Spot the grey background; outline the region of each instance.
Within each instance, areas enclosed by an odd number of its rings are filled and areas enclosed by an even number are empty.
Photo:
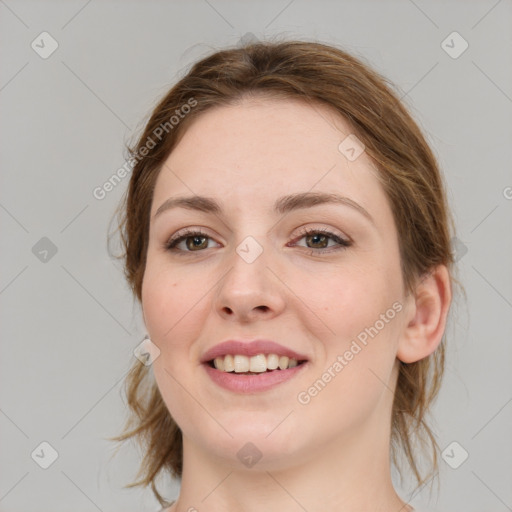
[[[121,489],[135,477],[140,454],[129,446],[112,459],[113,445],[103,438],[119,433],[126,413],[121,394],[123,378],[145,333],[138,311],[123,280],[120,265],[108,257],[106,241],[108,224],[129,178],[100,200],[93,198],[92,189],[102,185],[124,162],[123,146],[140,128],[150,109],[190,63],[215,48],[236,43],[249,32],[260,38],[277,34],[334,43],[360,56],[394,82],[428,137],[444,170],[458,229],[456,244],[462,281],[469,297],[457,299],[448,333],[450,349],[445,383],[434,411],[442,450],[455,440],[470,456],[457,470],[441,459],[441,491],[429,504],[427,487],[413,494],[414,505],[438,511],[497,512],[512,510],[512,445],[511,326],[512,290],[510,221],[512,182],[512,96],[511,1],[435,2],[412,0],[369,2],[291,0],[237,3],[218,0],[178,2],[69,1],[65,2],[0,0],[1,75],[0,80],[2,164],[0,196],[1,248],[0,296],[2,341],[0,357],[0,512],[158,510],[150,491]],[[42,469],[30,455],[45,440],[60,454],[48,469]],[[46,30],[60,45],[52,55],[43,60],[30,45]],[[441,43],[456,30],[470,46],[457,58],[450,57]],[[447,41],[453,52],[461,48],[461,40]],[[460,460],[462,449],[455,447],[450,460]],[[178,485],[169,485],[169,497],[176,496]],[[54,255],[50,248],[46,236],[58,251]]]

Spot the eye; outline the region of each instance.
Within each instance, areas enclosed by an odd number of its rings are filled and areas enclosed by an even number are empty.
[[[352,242],[344,239],[327,229],[320,229],[304,228],[301,232],[302,237],[297,240],[305,238],[307,246],[297,245],[301,247],[306,247],[312,250],[311,254],[325,254],[344,249],[352,245]],[[179,232],[170,239],[165,245],[165,249],[180,254],[184,254],[192,252],[200,252],[205,249],[211,248],[209,241],[216,243],[212,238],[198,229],[186,229]],[[330,241],[335,244],[329,245]]]
[[[306,247],[312,249],[312,254],[325,254],[344,249],[352,245],[352,242],[344,239],[327,229],[320,229],[304,228],[301,232],[302,237],[299,240],[305,237],[306,241]],[[334,242],[334,245],[329,246],[329,242]]]
[[[180,232],[169,240],[165,245],[166,250],[172,251],[178,253],[195,252],[199,252],[200,250],[209,248],[208,244],[208,240],[214,241],[208,235],[199,230],[186,229],[186,230]],[[186,248],[180,247],[178,246],[184,243]]]

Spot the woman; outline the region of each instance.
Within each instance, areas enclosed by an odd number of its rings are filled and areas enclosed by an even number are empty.
[[[120,226],[125,249],[126,277],[141,305],[149,340],[145,340],[146,364],[136,361],[125,383],[132,416],[119,440],[138,438],[145,451],[137,485],[150,485],[166,512],[203,511],[412,511],[392,486],[390,460],[397,461],[402,452],[419,484],[430,475],[421,472],[415,445],[431,446],[431,474],[436,470],[436,442],[425,418],[442,378],[444,355],[444,332],[452,294],[451,222],[442,181],[435,158],[416,124],[382,78],[357,59],[334,47],[313,42],[289,41],[257,44],[217,52],[196,63],[156,107],[131,155],[134,168],[121,213]],[[171,505],[156,488],[156,476],[166,473],[182,480],[179,498]]]

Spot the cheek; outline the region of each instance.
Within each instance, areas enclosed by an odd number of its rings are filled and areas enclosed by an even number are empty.
[[[153,342],[161,346],[166,333],[173,326],[177,306],[175,298],[176,294],[172,292],[176,289],[176,283],[167,283],[162,280],[156,279],[149,274],[144,280],[142,290],[142,307],[145,324],[149,335]]]
[[[142,286],[142,307],[145,325],[150,339],[160,348],[161,356],[154,362],[155,372],[159,369],[165,373],[164,369],[181,379],[188,379],[187,375],[182,375],[190,365],[198,365],[199,349],[195,341],[201,338],[201,332],[211,312],[211,305],[208,291],[212,286],[205,273],[194,273],[177,270],[165,262],[151,261],[148,257],[148,262]]]
[[[368,418],[380,411],[377,415],[384,414],[392,406],[393,371],[396,360],[397,341],[401,330],[400,303],[391,303],[382,308],[378,304],[365,302],[353,305],[347,301],[345,314],[340,314],[330,322],[336,331],[336,336],[329,342],[325,343],[326,357],[315,374],[305,382],[297,399],[304,427],[311,426],[313,436],[316,423],[308,418],[324,418],[323,428],[334,436],[340,429],[350,432],[357,432]]]
[[[197,318],[206,313],[205,302],[200,300],[206,288],[195,282],[195,278],[190,276],[183,278],[168,269],[158,267],[149,261],[146,270],[142,287],[142,307],[146,326],[149,337],[160,349],[160,355],[154,362],[152,366],[156,382],[165,403],[173,418],[183,430],[193,430],[194,404],[186,390],[193,388],[189,366],[198,363],[192,360],[194,353],[191,349],[191,340],[198,338],[201,322]]]
[[[157,266],[149,260],[142,285],[142,308],[145,322],[150,338],[165,345],[170,341],[177,339],[176,334],[182,330],[197,312],[200,298],[200,292],[204,293],[204,285],[200,287],[193,277],[186,277],[170,270],[161,265]]]
[[[327,335],[325,340],[331,340],[339,345],[335,349],[342,350],[340,343],[356,338],[361,332],[379,322],[381,315],[385,314],[401,296],[400,290],[401,280],[399,272],[399,267],[392,262],[373,261],[356,262],[339,268],[330,268],[324,273],[320,272],[305,274],[295,284],[295,288],[311,311],[317,315],[323,322]]]

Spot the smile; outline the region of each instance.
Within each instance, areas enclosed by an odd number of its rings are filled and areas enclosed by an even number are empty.
[[[238,374],[257,374],[277,370],[285,370],[289,368],[293,368],[304,362],[296,359],[285,356],[280,356],[276,354],[260,354],[250,357],[240,354],[232,355],[230,354],[223,357],[217,357],[209,364],[218,370],[229,373],[234,372]]]
[[[217,358],[217,363],[210,361],[202,365],[213,382],[224,389],[237,393],[253,393],[266,391],[290,380],[309,366],[309,361],[299,361],[282,356],[278,358],[278,364],[276,368],[271,368],[267,366],[275,366],[275,354],[265,355],[262,354],[250,357],[237,355],[227,355],[221,358]],[[215,364],[221,365],[227,363],[228,370],[233,365],[233,370],[228,371],[225,366],[221,369],[215,367]],[[250,371],[252,359],[256,359],[252,367],[258,371]]]

